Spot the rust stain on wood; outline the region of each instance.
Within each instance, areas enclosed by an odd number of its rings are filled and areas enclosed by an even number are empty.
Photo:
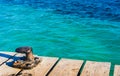
[[[33,76],[46,76],[46,75],[50,69],[51,69],[58,59],[59,58],[49,57],[40,57],[42,61],[34,68],[30,70],[24,70],[20,73],[24,73],[22,74],[26,73],[31,74]]]

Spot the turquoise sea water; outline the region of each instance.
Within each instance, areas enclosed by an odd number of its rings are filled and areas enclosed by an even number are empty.
[[[80,17],[76,15],[69,15],[57,13],[53,9],[47,8],[38,8],[36,9],[32,7],[28,6],[21,5],[7,4],[0,4],[0,50],[3,51],[14,51],[16,47],[25,46],[29,46],[33,47],[34,53],[38,55],[49,56],[53,56],[60,57],[86,60],[101,61],[105,61],[110,62],[113,64],[119,64],[120,66],[120,24],[119,20],[116,21],[97,19],[98,18]]]

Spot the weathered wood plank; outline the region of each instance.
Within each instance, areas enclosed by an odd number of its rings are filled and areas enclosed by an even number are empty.
[[[17,74],[21,69],[14,68],[12,67],[13,61],[20,59],[23,55],[22,54],[18,54],[16,55],[11,59],[7,61],[7,62],[2,65],[1,64],[0,71],[0,76],[8,76],[12,74]]]
[[[80,76],[109,76],[110,68],[110,66],[111,64],[107,62],[99,62],[87,61]]]
[[[0,52],[0,66],[4,63],[10,58],[16,54],[17,53],[11,52]]]
[[[61,59],[59,62],[51,72],[48,76],[77,76],[78,73],[81,66],[82,66],[83,62],[83,60],[79,60],[65,59]]]
[[[31,74],[33,75],[31,76],[46,76],[46,75],[56,62],[57,62],[58,58],[50,57],[40,57],[42,61],[35,67],[32,69],[28,70],[24,70],[20,73],[26,74],[24,73]]]
[[[114,76],[120,76],[120,65],[115,65],[114,72]]]

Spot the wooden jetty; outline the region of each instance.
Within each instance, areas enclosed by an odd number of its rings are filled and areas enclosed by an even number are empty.
[[[22,74],[30,74],[28,75],[24,75],[25,76],[108,76],[110,75],[110,71],[111,63],[109,62],[103,62],[87,61],[86,62],[83,60],[79,60],[67,59],[63,58],[61,59],[54,57],[47,57],[39,56],[42,60],[35,68],[27,70],[14,68],[11,66],[13,61],[20,59],[22,56],[23,58],[23,54],[21,54],[13,52],[0,52],[0,76],[16,76],[21,73]],[[114,75],[112,76],[120,76],[120,65],[115,65],[114,70]],[[23,75],[19,75],[19,76],[23,76]]]

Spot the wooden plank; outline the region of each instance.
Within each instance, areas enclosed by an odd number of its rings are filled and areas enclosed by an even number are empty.
[[[32,69],[28,70],[24,70],[20,73],[25,74],[32,74],[32,76],[46,76],[46,75],[56,62],[57,62],[58,58],[50,57],[40,57],[42,61],[35,67]]]
[[[2,65],[1,64],[0,71],[0,76],[8,76],[12,74],[17,74],[21,69],[14,68],[12,67],[13,61],[20,59],[23,55],[24,54],[18,54],[16,55],[11,59],[7,61],[7,62]]]
[[[11,52],[0,52],[0,66],[5,63],[8,59],[15,55],[17,53]]]
[[[83,60],[79,60],[65,59],[61,59],[59,62],[51,72],[48,76],[77,76],[78,73],[81,66],[82,66],[83,62]]]
[[[80,76],[109,76],[110,68],[110,66],[111,64],[107,62],[99,62],[87,61]]]
[[[120,76],[120,65],[115,65],[114,72],[114,76]]]

